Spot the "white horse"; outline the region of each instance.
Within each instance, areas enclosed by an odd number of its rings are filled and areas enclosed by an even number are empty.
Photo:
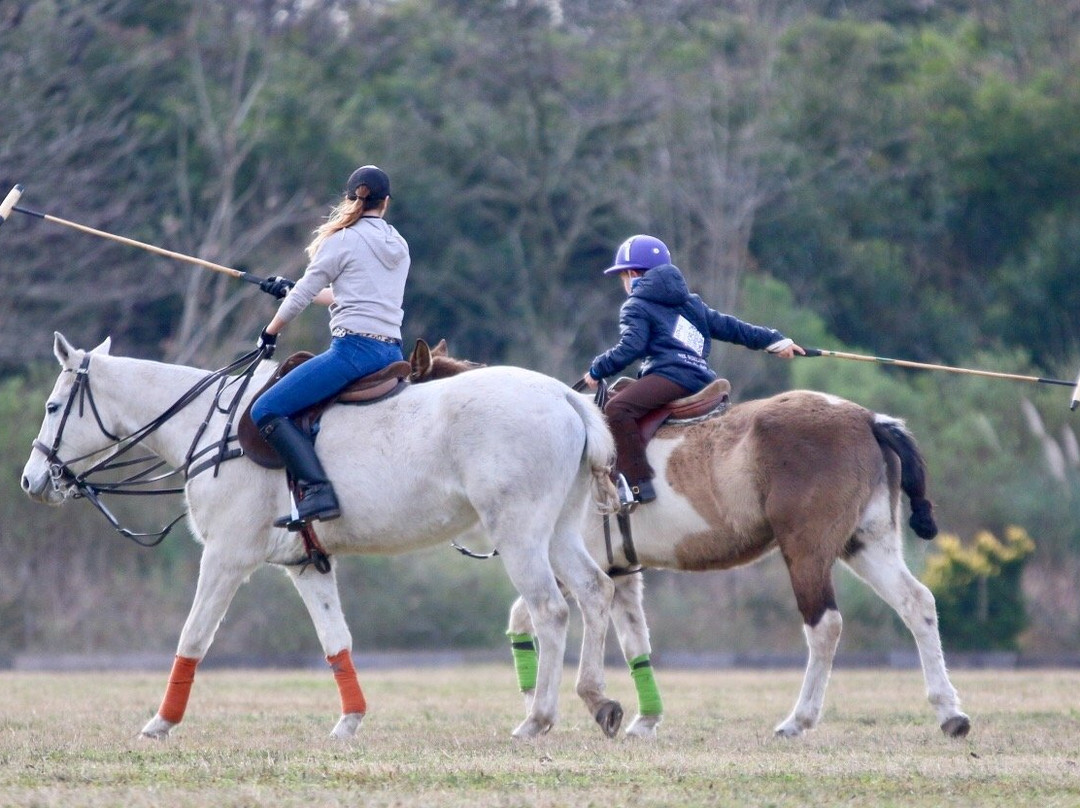
[[[626,733],[652,738],[663,713],[649,666],[651,649],[644,609],[641,574],[616,575],[646,568],[698,571],[725,569],[749,563],[778,548],[785,559],[810,652],[801,691],[792,713],[774,729],[778,736],[794,737],[818,725],[842,625],[830,574],[837,559],[865,581],[897,612],[916,640],[930,702],[944,734],[963,738],[971,728],[945,667],[933,594],[911,574],[903,558],[900,512],[901,491],[912,500],[911,526],[920,537],[930,539],[938,532],[926,494],[925,463],[904,423],[836,397],[810,391],[794,391],[733,406],[721,416],[685,425],[661,427],[647,447],[647,456],[656,473],[657,500],[637,508],[630,517],[632,545],[625,545],[612,519],[606,539],[603,516],[588,513],[583,530],[591,555],[616,578],[612,617],[621,647],[638,683],[639,711]],[[447,356],[444,342],[430,352],[419,347],[412,357],[415,378],[443,378],[470,368]],[[520,599],[511,609],[509,631],[527,653],[532,626],[526,606]],[[527,681],[522,683],[528,705],[533,694]]]
[[[603,695],[603,635],[607,629],[613,585],[585,550],[580,529],[591,491],[601,500],[612,493],[606,479],[614,445],[598,410],[557,380],[521,369],[489,368],[458,378],[417,386],[372,405],[331,407],[323,416],[316,447],[341,499],[342,518],[319,525],[319,539],[330,556],[345,553],[389,554],[440,543],[480,526],[498,549],[509,577],[527,605],[541,645],[536,695],[527,718],[513,731],[518,738],[545,734],[556,722],[558,691],[565,650],[568,606],[557,581],[568,589],[584,613],[585,634],[576,690],[606,733],[615,734],[621,720],[621,707]],[[342,613],[334,570],[323,574],[301,563],[307,557],[299,534],[272,527],[273,518],[290,507],[284,474],[237,458],[200,470],[191,461],[218,442],[232,440],[229,394],[246,403],[256,386],[239,394],[226,376],[218,392],[205,387],[211,373],[197,369],[109,355],[109,339],[90,352],[76,349],[57,333],[53,349],[62,370],[47,402],[44,421],[22,477],[22,487],[34,500],[57,505],[74,493],[88,494],[81,475],[131,436],[170,465],[187,473],[185,489],[192,532],[203,545],[197,593],[180,637],[166,695],[157,714],[142,729],[143,736],[162,739],[182,720],[198,662],[203,659],[238,587],[263,563],[285,568],[306,606],[340,690],[342,713],[331,735],[345,739],[356,734],[367,707],[351,658],[352,639]]]

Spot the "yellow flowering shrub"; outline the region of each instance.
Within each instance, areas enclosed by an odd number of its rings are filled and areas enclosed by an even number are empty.
[[[965,543],[955,534],[943,534],[936,539],[937,551],[928,559],[922,580],[935,595],[943,644],[953,650],[1017,650],[1019,636],[1028,624],[1021,586],[1023,567],[1036,546],[1027,531],[1018,526],[1008,526],[1001,541],[990,531],[979,531],[971,542]]]

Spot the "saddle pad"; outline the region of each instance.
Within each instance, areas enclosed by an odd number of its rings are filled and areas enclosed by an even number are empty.
[[[374,401],[395,391],[409,376],[412,366],[406,361],[398,361],[355,381],[334,396],[315,404],[293,417],[300,421],[315,421],[327,407],[336,402],[355,404]],[[283,463],[275,450],[261,436],[250,414],[251,405],[260,395],[294,368],[315,355],[308,352],[296,352],[283,361],[272,376],[249,404],[241,417],[237,427],[239,443],[246,456],[258,465],[273,469],[284,468]]]

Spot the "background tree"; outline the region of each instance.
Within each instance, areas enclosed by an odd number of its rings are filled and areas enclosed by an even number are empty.
[[[0,5],[0,75],[11,99],[0,135],[0,186],[27,185],[23,205],[261,274],[300,275],[304,246],[359,160],[384,165],[395,179],[391,219],[411,243],[413,269],[407,295],[405,337],[448,338],[459,356],[526,365],[571,381],[614,337],[621,290],[599,274],[623,237],[648,231],[667,239],[693,287],[719,308],[781,329],[804,344],[1072,379],[1080,359],[1076,342],[1080,97],[1075,40],[1080,0],[806,2],[529,0],[497,4],[419,0],[148,0],[13,0]],[[741,400],[797,385],[838,394],[907,419],[926,450],[939,520],[948,532],[969,537],[1019,524],[1039,540],[1023,574],[1032,624],[1021,640],[1025,649],[1080,648],[1080,543],[1075,429],[1058,391],[818,359],[783,363],[722,345],[713,358]],[[274,304],[249,285],[17,215],[0,232],[0,364],[9,480],[20,467],[54,368],[49,353],[55,328],[85,346],[112,334],[117,352],[213,367],[249,346]],[[157,609],[183,612],[188,596],[182,582],[198,551],[182,541],[150,556],[116,551],[112,533],[80,507],[41,513],[8,486],[0,545],[16,560],[0,580],[10,648],[121,643]],[[715,622],[716,603],[734,616],[730,633],[769,648],[802,647],[779,565],[771,563],[718,577],[652,575],[659,641],[703,650],[716,641],[691,627]],[[274,626],[305,618],[280,594],[280,575],[254,578],[234,641],[274,646]],[[838,575],[847,643],[866,649],[903,640],[879,627],[891,619],[861,587]],[[444,577],[474,573],[403,561],[355,565],[358,580],[385,593],[439,591]],[[444,598],[425,607],[416,593],[409,627],[371,627],[377,642],[485,641],[455,627]],[[291,327],[282,350],[325,344],[325,318],[316,311]],[[488,625],[501,626],[496,566],[483,570]],[[125,611],[110,580],[115,573],[146,598]],[[93,615],[115,613],[128,621],[121,632],[104,629]],[[915,568],[929,549],[917,541],[908,548]],[[350,607],[356,620],[364,614],[362,593]],[[1050,442],[1064,461],[1048,463]]]

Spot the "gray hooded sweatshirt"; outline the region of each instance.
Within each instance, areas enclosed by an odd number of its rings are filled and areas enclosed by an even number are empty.
[[[316,294],[328,285],[332,288],[335,302],[330,308],[330,330],[340,327],[355,332],[376,334],[401,340],[404,289],[410,265],[409,245],[394,227],[381,218],[366,217],[326,238],[301,278],[280,305],[277,315],[289,322],[308,306]]]

